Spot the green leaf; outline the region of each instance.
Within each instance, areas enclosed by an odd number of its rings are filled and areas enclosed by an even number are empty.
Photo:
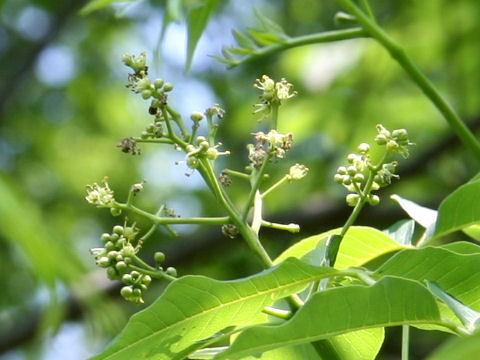
[[[188,10],[187,21],[187,48],[186,71],[190,69],[197,44],[206,26],[211,15],[217,6],[219,2],[218,0],[199,0]]]
[[[221,282],[201,276],[186,276],[170,284],[160,298],[146,309],[132,316],[126,327],[113,344],[93,359],[149,359],[154,353],[157,358],[174,360],[183,358],[201,346],[198,342],[206,339],[229,326],[249,326],[264,307],[273,304],[276,300],[300,291],[313,281],[341,274],[337,269],[314,267],[292,258],[275,267],[253,276],[239,280]]]
[[[282,43],[286,40],[284,38],[270,32],[254,29],[249,29],[247,30],[250,36],[259,44],[263,46],[264,46],[275,44]]]
[[[462,337],[457,337],[452,339],[444,344],[439,348],[430,356],[425,360],[464,360],[477,359],[480,352],[480,331],[475,334],[470,336]]]
[[[271,33],[275,35],[280,39],[284,39],[284,40],[288,38],[283,29],[280,25],[271,19],[262,14],[259,10],[255,8],[254,11],[256,17],[259,21],[263,29],[264,30]]]
[[[462,229],[462,231],[470,237],[478,241],[480,241],[480,225],[475,224]]]
[[[415,220],[400,220],[394,224],[384,231],[389,237],[393,239],[397,242],[402,245],[407,246],[412,244],[412,238],[414,233],[415,227]]]
[[[253,51],[257,49],[259,49],[258,48],[254,41],[249,37],[235,30],[232,30],[232,33],[235,39],[240,46],[245,49],[249,49]]]
[[[457,241],[459,242],[455,242],[443,245],[441,247],[457,253],[464,254],[471,254],[480,253],[480,246],[477,245],[469,242],[463,241]]]
[[[480,313],[470,308],[446,292],[435,282],[431,281],[427,281],[427,285],[428,289],[448,306],[456,315],[462,322],[469,331],[472,332],[477,328],[480,321]]]
[[[358,226],[352,226],[342,240],[335,264],[335,268],[342,269],[361,266],[371,260],[384,254],[404,248],[384,233],[374,228]],[[277,264],[289,257],[303,258],[313,254],[307,255],[315,249],[320,249],[316,254],[319,258],[316,264],[320,264],[321,258],[321,248],[318,245],[326,242],[329,235],[340,233],[341,229],[336,229],[304,239],[284,251],[273,263]]]
[[[390,276],[397,276],[423,282],[426,280],[430,281],[434,281],[445,291],[468,306],[480,312],[480,254],[462,254],[451,251],[444,248],[430,247],[420,249],[406,249],[399,252],[393,256],[374,273],[373,277]],[[440,308],[442,315],[456,321],[456,317],[450,309],[444,304],[440,304]]]
[[[480,222],[480,179],[463,185],[458,188],[445,199],[442,202],[439,207],[438,214],[438,218],[435,230],[434,236],[439,237]]]
[[[431,228],[435,222],[437,217],[437,213],[436,211],[419,205],[409,200],[404,199],[397,195],[392,195],[391,198],[398,203],[401,207],[409,216],[423,227],[427,229]]]
[[[136,0],[92,0],[81,9],[80,12],[81,15],[87,15],[94,11],[100,10],[101,9],[107,7],[113,3],[118,2],[129,2],[138,1]]]
[[[373,286],[349,286],[329,289],[314,295],[296,314],[291,320],[279,326],[256,326],[241,333],[229,349],[219,354],[215,359],[240,359],[248,355],[256,355],[275,348],[315,341],[354,330],[403,324],[438,323],[441,318],[433,295],[424,287],[417,282],[405,279],[391,277],[387,277],[382,279]],[[407,301],[414,298],[416,301]]]

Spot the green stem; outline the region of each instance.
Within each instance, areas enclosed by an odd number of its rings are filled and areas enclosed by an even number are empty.
[[[278,128],[278,112],[280,104],[279,102],[274,102],[271,104],[272,108],[272,129],[277,130]]]
[[[261,225],[265,227],[273,228],[275,229],[288,231],[292,233],[297,233],[301,230],[298,224],[292,224],[294,223],[288,224],[282,224],[266,221],[262,219],[261,221]]]
[[[262,179],[272,155],[269,153],[265,158],[262,165],[259,169],[254,169],[251,175],[251,190],[247,199],[245,207],[242,214],[242,218],[245,223],[249,212],[254,200],[256,192],[259,188]]]
[[[367,14],[373,21],[375,21],[375,17],[372,10],[368,0],[361,0],[361,3]]]
[[[401,356],[401,360],[408,360],[409,358],[409,335],[410,327],[407,325],[403,325],[402,328],[402,341]]]
[[[250,179],[250,175],[237,171],[232,170],[228,169],[223,169],[222,172],[228,175],[237,177],[248,180]]]
[[[166,109],[167,111],[175,122],[179,128],[184,139],[187,139],[188,137],[188,132],[182,119],[181,115],[175,111],[169,106],[167,104]]]
[[[283,42],[264,47],[257,50],[253,53],[243,57],[237,60],[229,61],[228,66],[230,68],[252,61],[258,58],[258,57],[270,55],[287,49],[305,45],[320,43],[325,42],[330,42],[351,39],[364,37],[368,36],[366,31],[360,28],[353,28],[351,29],[337,30],[311,34],[306,35],[293,38],[286,38]]]
[[[231,221],[229,217],[210,217],[206,218],[202,217],[191,217],[187,218],[181,217],[163,217],[152,214],[137,207],[133,205],[129,205],[122,203],[115,203],[116,207],[123,210],[127,210],[137,214],[149,220],[155,224],[159,225],[174,224],[190,224],[213,225],[220,225],[227,224]]]
[[[347,11],[351,12],[369,35],[377,40],[390,54],[406,72],[415,83],[424,93],[444,117],[452,129],[457,135],[468,149],[473,153],[476,158],[480,161],[480,143],[451,106],[440,94],[438,90],[428,78],[426,77],[401,46],[397,43],[381,28],[377,24],[350,0],[337,0]]]
[[[289,177],[285,176],[282,178],[269,188],[264,192],[262,193],[261,197],[264,198],[273,191],[275,190],[286,183],[287,183]]]
[[[170,144],[174,144],[172,140],[170,139],[165,138],[155,139],[144,139],[140,137],[134,137],[132,138],[135,142],[140,143],[155,143]]]
[[[282,319],[286,320],[290,319],[293,315],[291,311],[280,309],[275,308],[271,307],[265,307],[262,311],[263,313]]]

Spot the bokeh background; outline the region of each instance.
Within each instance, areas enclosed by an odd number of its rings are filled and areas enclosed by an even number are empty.
[[[192,111],[202,111],[217,102],[227,110],[218,137],[233,154],[218,165],[241,170],[247,162],[245,147],[253,131],[266,128],[251,113],[258,94],[251,84],[262,74],[294,83],[299,95],[281,109],[279,128],[295,134],[295,148],[271,172],[272,179],[285,173],[290,165],[300,161],[311,169],[308,178],[288,186],[264,205],[267,220],[300,224],[302,231],[297,235],[268,231],[261,232],[267,249],[274,256],[303,237],[342,225],[350,211],[344,203],[345,191],[331,180],[336,168],[358,143],[373,139],[377,122],[391,128],[406,127],[416,145],[409,160],[398,166],[401,180],[383,192],[381,205],[365,210],[358,223],[384,228],[407,216],[388,198],[393,192],[433,209],[450,192],[477,172],[475,161],[464,151],[438,112],[381,47],[369,38],[295,48],[230,70],[208,55],[220,55],[222,45],[233,45],[232,28],[242,31],[258,25],[253,7],[279,23],[292,36],[338,28],[332,18],[339,9],[334,0],[221,1],[198,45],[190,72],[185,73],[186,30],[183,22],[171,24],[162,43],[160,39],[165,0],[122,2],[85,16],[79,12],[86,2],[74,0],[0,0],[0,359],[84,359],[98,352],[124,325],[130,315],[144,307],[127,303],[119,296],[119,284],[107,280],[103,271],[96,267],[88,249],[101,245],[99,236],[124,220],[85,203],[85,185],[108,176],[118,199],[124,199],[131,184],[146,179],[146,190],[138,199],[139,205],[154,211],[163,202],[182,216],[224,216],[196,173],[185,177],[186,165],[174,165],[183,155],[167,147],[142,145],[140,157],[122,153],[116,146],[120,138],[138,135],[150,121],[147,103],[124,88],[128,71],[121,63],[122,54],[147,52],[151,75],[161,77],[176,85],[169,102],[187,119]],[[381,24],[400,42],[473,130],[480,126],[480,2],[476,0],[432,0],[380,1],[371,1]],[[176,267],[180,275],[195,273],[226,280],[260,271],[260,267],[241,241],[224,238],[219,228],[187,226],[176,228],[181,236],[174,238],[160,229],[144,251],[145,260],[151,262],[152,251],[165,251],[168,265]],[[442,342],[446,335],[415,331],[413,337],[412,359],[422,358]],[[397,329],[391,329],[379,359],[399,359],[400,337]],[[229,190],[237,201],[244,199],[246,188],[237,179]],[[146,305],[160,295],[165,284],[156,284],[146,294]],[[141,226],[149,226],[141,219],[129,217]]]

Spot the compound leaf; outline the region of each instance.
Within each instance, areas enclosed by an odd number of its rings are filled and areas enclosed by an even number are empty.
[[[355,330],[404,324],[436,323],[440,322],[440,315],[433,295],[423,286],[415,281],[392,277],[385,277],[372,286],[368,287],[359,285],[334,288],[315,294],[296,314],[290,321],[278,326],[258,326],[248,329],[241,333],[230,348],[216,356],[215,359],[240,359],[249,355],[256,355],[275,348],[311,342]]]
[[[200,276],[186,276],[170,284],[162,295],[148,308],[132,316],[126,327],[116,340],[102,353],[92,359],[148,359],[154,355],[158,359],[182,359],[202,346],[200,341],[207,339],[229,326],[243,326],[250,325],[264,307],[272,304],[278,299],[300,291],[311,282],[322,278],[338,275],[339,271],[329,268],[314,267],[292,258],[287,260],[278,266],[244,279],[223,282]]]

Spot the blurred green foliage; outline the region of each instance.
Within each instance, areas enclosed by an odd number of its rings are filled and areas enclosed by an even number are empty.
[[[266,232],[268,250],[278,254],[296,240],[342,224],[347,215],[343,189],[333,184],[332,175],[344,156],[359,143],[373,138],[377,122],[389,128],[406,127],[417,145],[409,159],[399,169],[402,180],[388,191],[434,208],[449,192],[476,174],[475,162],[454,140],[446,122],[383,49],[373,41],[365,39],[296,48],[229,70],[206,55],[219,55],[222,46],[234,44],[230,29],[244,30],[254,25],[253,6],[276,21],[292,36],[337,28],[332,19],[338,8],[336,2],[306,0],[221,2],[198,44],[190,72],[185,75],[185,24],[172,23],[166,32],[163,43],[159,45],[165,1],[123,2],[82,17],[79,1],[0,0],[0,271],[0,352],[13,351],[37,344],[36,350],[25,352],[35,358],[73,358],[50,349],[52,333],[38,330],[60,328],[63,321],[79,321],[95,335],[75,344],[87,357],[119,330],[128,315],[140,308],[124,303],[112,288],[96,271],[88,249],[99,245],[99,235],[123,220],[91,207],[84,200],[85,184],[101,180],[106,174],[119,199],[126,195],[131,184],[146,179],[146,193],[139,198],[141,206],[154,210],[162,201],[184,216],[223,215],[196,175],[186,178],[187,166],[173,164],[183,157],[158,146],[142,146],[142,156],[124,154],[115,147],[120,138],[138,135],[149,122],[146,103],[125,89],[127,70],[121,66],[121,54],[145,51],[153,63],[150,72],[176,84],[169,101],[187,118],[192,111],[201,111],[217,102],[228,111],[218,135],[232,155],[222,165],[241,170],[247,163],[245,144],[251,141],[251,132],[266,128],[251,113],[258,94],[251,84],[264,73],[276,79],[284,77],[294,84],[299,95],[280,111],[279,130],[295,134],[295,145],[288,158],[272,171],[272,181],[298,161],[312,169],[304,181],[287,186],[280,196],[268,198],[265,205],[266,219],[297,222],[305,229],[297,236]],[[382,25],[401,44],[459,112],[462,118],[477,129],[480,125],[480,44],[478,40],[479,1],[473,0],[448,1],[444,0],[388,2],[378,0],[371,3]],[[220,229],[186,228],[175,240],[160,230],[144,251],[163,250],[180,274],[199,273],[226,280],[260,270],[241,241],[222,238]],[[368,211],[360,222],[382,228],[406,216],[385,195],[381,205]],[[229,191],[239,200],[245,197],[245,186],[236,178]],[[159,296],[160,287],[148,295]]]

